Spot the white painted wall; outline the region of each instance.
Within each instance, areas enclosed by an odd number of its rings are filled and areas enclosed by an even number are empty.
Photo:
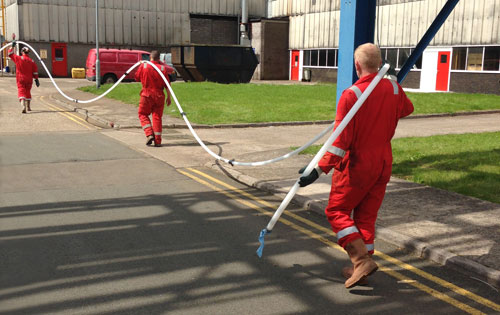
[[[423,52],[422,59],[422,64],[420,84],[420,90],[427,92],[436,92],[436,83],[438,60],[438,52],[452,52],[452,48],[446,47],[440,47],[432,48],[428,48]],[[448,78],[448,91],[450,81]],[[450,54],[450,59],[452,57]],[[451,59],[450,64],[451,66]]]

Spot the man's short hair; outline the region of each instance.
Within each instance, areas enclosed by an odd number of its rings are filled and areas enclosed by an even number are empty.
[[[379,47],[371,43],[366,43],[357,47],[354,53],[354,57],[360,64],[364,68],[372,72],[376,72],[380,66],[382,61],[381,54]]]
[[[155,61],[158,61],[160,56],[159,52],[157,50],[153,50],[151,53],[151,59]]]

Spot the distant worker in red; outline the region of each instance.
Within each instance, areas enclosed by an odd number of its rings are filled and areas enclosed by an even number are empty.
[[[328,204],[325,210],[327,218],[337,236],[338,242],[347,252],[353,265],[343,269],[342,273],[347,279],[345,283],[346,289],[365,282],[367,277],[379,268],[370,256],[374,253],[375,224],[378,211],[384,198],[386,186],[390,179],[393,161],[391,143],[399,119],[409,115],[414,111],[413,105],[397,82],[389,79],[382,79],[347,126],[325,154],[311,174],[300,178],[300,186],[304,187],[315,181],[322,172],[327,173],[334,167],[331,191]],[[355,51],[354,58],[356,70],[359,80],[343,92],[338,104],[335,125],[337,127],[364,91],[375,77],[382,62],[380,48],[370,43],[359,46]]]
[[[138,70],[135,76],[135,80],[142,83],[142,87],[138,113],[141,125],[147,138],[146,145],[150,145],[154,142],[154,147],[160,147],[162,140],[162,119],[165,101],[165,95],[163,91],[164,87],[167,91],[167,96],[166,103],[168,107],[171,103],[170,94],[165,83],[158,72],[149,64],[145,63],[140,65]],[[159,60],[160,55],[158,51],[151,51],[150,61],[158,67],[168,81],[169,80],[167,66]],[[149,116],[149,115],[152,115],[152,124]]]
[[[38,73],[38,69],[36,64],[29,56],[30,51],[28,47],[23,47],[21,50],[21,54],[20,56],[14,53],[15,41],[12,41],[12,47],[8,50],[8,55],[15,64],[16,66],[16,79],[18,90],[18,96],[19,100],[22,104],[23,108],[22,113],[26,113],[27,111],[31,111],[30,103],[32,98],[31,95],[31,90],[34,78],[36,86],[39,87]]]

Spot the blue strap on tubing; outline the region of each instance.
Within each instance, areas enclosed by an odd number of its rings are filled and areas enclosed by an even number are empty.
[[[326,141],[322,147],[308,165],[304,172],[301,176],[308,176],[329,148],[344,129],[351,120],[368,97],[383,77],[390,67],[390,64],[385,64],[379,71],[379,72],[356,102],[348,113],[332,134]],[[260,245],[256,252],[259,257],[262,257],[263,247],[264,249],[264,239],[267,234],[270,234],[274,226],[291,200],[298,190],[300,177],[299,177],[282,202],[276,211],[265,229],[260,232],[259,239]]]

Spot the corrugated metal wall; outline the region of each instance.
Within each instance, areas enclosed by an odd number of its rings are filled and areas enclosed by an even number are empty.
[[[105,44],[128,45],[150,45],[157,46],[161,45],[182,44],[190,42],[190,14],[223,15],[237,16],[240,12],[241,0],[99,0],[99,42]],[[8,0],[7,4],[10,11],[18,11],[19,20],[13,18],[6,20],[13,31],[17,27],[13,21],[19,21],[18,37],[30,41],[50,41],[76,43],[95,43],[95,0],[23,0],[21,5],[17,5],[14,0]],[[261,17],[266,15],[266,0],[249,0],[249,15]]]
[[[268,0],[269,17],[277,17],[290,16],[290,49],[316,48],[330,48],[338,46],[340,0]],[[449,18],[430,44],[434,46],[467,45],[487,45],[500,43],[500,0],[462,0],[458,4]],[[378,26],[380,30],[380,45],[386,47],[415,46],[428,28],[447,0],[380,0]]]

